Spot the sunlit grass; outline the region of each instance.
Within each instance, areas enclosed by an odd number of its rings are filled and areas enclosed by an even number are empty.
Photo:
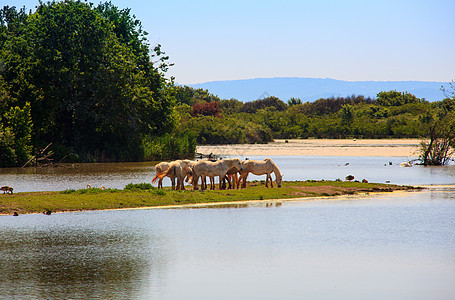
[[[11,214],[15,212],[20,214],[29,213],[54,212],[114,209],[182,205],[201,203],[211,203],[292,198],[330,196],[349,194],[354,194],[362,192],[388,191],[412,188],[393,185],[370,183],[334,181],[307,181],[283,182],[282,188],[265,188],[262,181],[250,182],[246,189],[221,190],[193,190],[188,188],[184,191],[174,191],[169,188],[158,189],[147,183],[129,184],[122,190],[116,189],[101,189],[97,188],[74,190],[67,190],[59,192],[32,192],[0,195],[0,214]]]

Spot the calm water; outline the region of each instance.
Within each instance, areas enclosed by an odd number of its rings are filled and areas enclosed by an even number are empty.
[[[415,166],[411,168],[402,168],[399,164],[410,159],[405,157],[340,157],[302,156],[270,156],[279,167],[284,176],[283,180],[317,180],[324,179],[328,180],[343,179],[351,173],[358,180],[366,179],[372,182],[384,183],[388,181],[395,184],[416,185],[441,184],[455,184],[455,165],[443,167],[431,167]],[[89,184],[93,187],[100,187],[124,189],[125,185],[131,183],[150,182],[155,174],[154,163],[112,163],[108,164],[88,164],[68,165],[61,167],[14,169],[0,169],[0,185],[14,186],[14,192],[39,191],[50,191],[85,188]],[[265,176],[258,176],[250,175],[249,180],[265,180]],[[249,159],[264,159],[266,156],[250,156]],[[164,178],[164,185],[170,185],[169,178]]]
[[[82,299],[292,299],[453,299],[455,292],[455,195],[453,188],[426,191],[333,201],[290,202],[234,206],[221,208],[175,209],[65,213],[52,215],[4,216],[0,218],[0,298],[11,299],[37,298]]]
[[[294,157],[273,157],[287,180],[344,178],[348,173],[372,181],[406,184],[449,184],[444,187],[433,187],[422,192],[408,192],[333,200],[255,203],[220,207],[85,212],[42,215],[0,216],[0,299],[260,299],[453,299],[455,294],[455,173],[453,166],[441,168],[401,168],[395,164],[405,161],[398,158]],[[153,164],[106,164],[43,170],[1,170],[1,184],[11,184],[18,190],[59,190],[69,188],[83,188],[87,184],[121,188],[129,182],[149,182],[153,175]]]

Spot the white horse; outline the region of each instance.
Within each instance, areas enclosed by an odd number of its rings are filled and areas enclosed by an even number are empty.
[[[184,190],[184,180],[186,176],[190,174],[190,169],[193,165],[195,161],[185,160],[176,160],[169,163],[169,168],[165,171],[158,174],[155,176],[161,179],[166,176],[171,178],[172,186],[172,190]],[[175,184],[175,179],[177,179],[177,184]]]
[[[158,174],[163,173],[169,169],[170,162],[159,162],[155,167],[156,174],[154,178],[152,179],[151,183],[155,183],[157,179],[158,181],[158,188],[162,188],[162,184],[163,178],[159,178]],[[175,182],[174,181],[173,186],[175,186]]]
[[[239,177],[238,188],[243,179],[242,187],[246,189],[246,181],[249,173],[256,175],[266,175],[266,182],[265,186],[268,187],[268,182],[270,178],[271,187],[273,188],[273,181],[271,176],[271,172],[275,174],[277,186],[281,188],[282,179],[282,175],[279,170],[275,163],[271,159],[267,158],[261,161],[257,160],[247,160],[242,162],[243,169],[240,173],[240,179]]]
[[[238,159],[225,159],[212,162],[214,161],[200,161],[193,165],[192,170],[192,174],[193,178],[192,179],[193,187],[196,191],[198,188],[197,182],[198,182],[199,177],[209,176],[211,183],[211,188],[214,189],[214,177],[219,175],[219,189],[222,189],[222,185],[221,183],[226,174],[230,168],[234,167],[239,171],[243,169],[241,161]]]

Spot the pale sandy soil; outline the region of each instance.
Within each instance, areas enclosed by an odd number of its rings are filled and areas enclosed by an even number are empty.
[[[330,139],[316,139],[296,140],[288,140],[287,144],[284,140],[280,140],[267,144],[248,144],[197,146],[197,153],[209,154],[212,153],[218,155],[237,155],[241,156],[250,155],[270,155],[268,156],[283,155],[322,156],[373,156],[396,157],[417,157],[420,141],[419,139],[343,139],[336,140]]]

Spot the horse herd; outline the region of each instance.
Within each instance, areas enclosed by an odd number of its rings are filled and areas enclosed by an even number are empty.
[[[195,161],[187,160],[178,160],[170,162],[161,162],[155,166],[156,172],[156,176],[151,180],[154,184],[158,179],[158,188],[162,188],[162,181],[164,177],[170,177],[173,190],[184,190],[184,181],[192,184],[194,190],[198,190],[198,182],[201,178],[201,190],[207,189],[206,177],[210,178],[210,189],[215,189],[215,177],[219,177],[219,189],[225,189],[227,181],[229,189],[234,188],[246,188],[246,181],[249,173],[256,175],[266,175],[266,181],[265,186],[268,187],[268,181],[273,188],[273,183],[271,173],[275,174],[277,186],[281,188],[282,175],[276,165],[271,159],[267,158],[263,160],[248,160],[242,161],[237,158],[232,159],[208,160]]]

